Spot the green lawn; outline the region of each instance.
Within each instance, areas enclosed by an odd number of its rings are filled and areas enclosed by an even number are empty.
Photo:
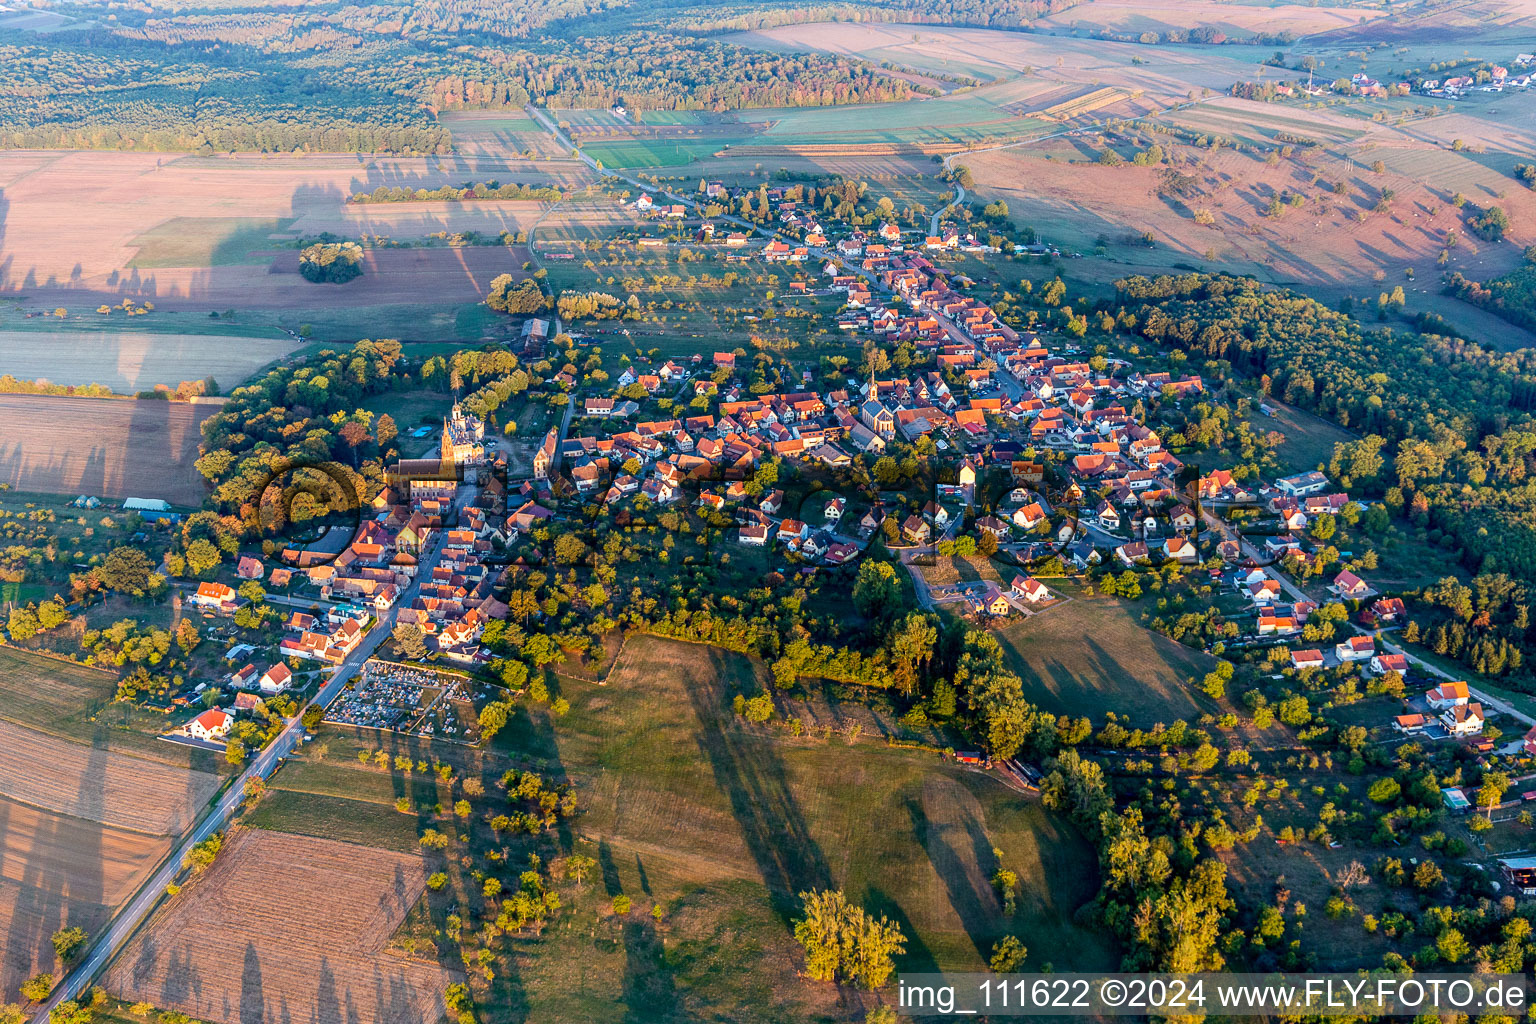
[[[617,139],[610,141],[593,141],[583,144],[582,151],[602,163],[603,167],[620,168],[639,168],[683,165],[708,159],[728,144],[739,144],[751,137],[744,134],[739,137],[722,138],[717,136],[701,139]]]

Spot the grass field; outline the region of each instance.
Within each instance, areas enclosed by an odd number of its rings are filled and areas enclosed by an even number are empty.
[[[260,368],[288,353],[294,345],[290,339],[260,339],[195,335],[129,333],[0,331],[0,374],[9,374],[21,380],[45,379],[59,385],[102,384],[122,394],[150,390],[159,383],[173,387],[182,381],[213,377],[224,391],[234,388]]]
[[[235,217],[175,217],[137,236],[128,243],[138,248],[137,254],[127,263],[131,269],[216,266],[263,263],[267,260],[258,251],[272,248],[271,235],[286,230],[290,221],[285,219]]]
[[[731,695],[760,688],[765,670],[744,656],[642,636],[631,638],[604,687],[562,678],[560,686],[572,709],[559,721],[523,708],[484,754],[409,741],[404,747],[418,760],[440,754],[468,775],[492,782],[508,764],[572,783],[583,811],[551,837],[562,852],[592,856],[601,868],[584,886],[562,885],[563,910],[538,939],[519,939],[488,990],[476,986],[486,1024],[543,1020],[650,1023],[687,1021],[776,1022],[846,1019],[855,1008],[838,1003],[838,990],[799,979],[803,961],[788,928],[801,889],[833,886],[900,923],[910,940],[903,969],[983,969],[994,939],[1007,932],[1022,935],[1033,967],[1100,970],[1115,962],[1109,940],[1076,925],[1073,914],[1096,893],[1092,849],[1064,822],[984,776],[947,765],[932,754],[888,748],[879,740],[790,739],[785,732],[745,726],[730,712]],[[269,828],[335,838],[361,837],[382,849],[404,848],[449,792],[428,773],[389,773],[359,766],[353,754],[378,742],[336,730],[302,756],[277,774],[253,821]],[[448,888],[412,913],[425,916],[410,934],[429,937],[450,905],[471,905],[476,878],[453,857]],[[995,869],[994,847],[1023,881],[1018,914],[1004,919],[988,881]],[[628,920],[608,912],[611,896],[623,893],[636,904]],[[662,906],[662,923],[653,925],[649,910]],[[403,795],[415,813],[394,810]]]
[[[1333,454],[1334,444],[1355,439],[1354,434],[1311,414],[1272,401],[1267,403],[1274,411],[1274,416],[1266,417],[1259,413],[1253,417],[1254,430],[1277,429],[1285,434],[1285,440],[1275,452],[1290,472],[1305,472],[1326,464]]]
[[[1214,666],[1214,659],[1143,628],[1135,619],[1135,608],[1112,598],[1078,598],[1038,615],[1009,625],[997,632],[1011,667],[1023,677],[1026,697],[1044,709],[1058,714],[1085,715],[1099,722],[1107,710],[1128,716],[1139,726],[1194,717],[1211,709],[1191,684]]]
[[[582,145],[583,152],[602,163],[603,167],[622,168],[642,168],[676,166],[707,160],[731,143],[745,143],[751,136],[747,132],[737,137],[723,139],[713,136],[706,139],[620,139],[596,141]]]

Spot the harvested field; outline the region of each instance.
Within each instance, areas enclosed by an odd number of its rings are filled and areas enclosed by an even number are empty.
[[[1163,0],[1094,0],[1039,20],[1042,32],[1047,26],[1058,29],[1101,29],[1116,32],[1137,33],[1210,27],[1238,39],[1261,33],[1289,32],[1302,36],[1367,25],[1387,12],[1371,7],[1346,4],[1324,7],[1299,4],[1249,4],[1202,0],[1181,0],[1176,5]]]
[[[1098,721],[1106,710],[1128,715],[1137,726],[1195,717],[1209,708],[1189,680],[1199,678],[1216,664],[1212,658],[1144,628],[1134,618],[1135,608],[1109,598],[1079,598],[996,631],[1010,668],[1023,678],[1025,696],[1045,710],[1060,714],[1086,715]]]
[[[766,50],[819,50],[893,63],[927,72],[968,75],[1007,86],[1028,68],[1030,81],[1141,90],[1154,106],[1186,101],[1192,87],[1224,91],[1235,81],[1256,78],[1256,63],[1267,51],[1228,47],[1167,47],[970,28],[946,28],[930,25],[812,23],[728,35],[727,39]],[[997,86],[943,98],[873,106],[909,109],[910,123],[924,126],[944,124],[943,108],[952,103],[960,110],[974,103],[990,103]],[[853,106],[838,108],[807,108],[805,114],[818,117],[842,110],[856,126],[867,107]],[[754,119],[765,112],[752,111]]]
[[[0,153],[0,294],[23,295],[65,307],[111,303],[125,296],[203,310],[294,302],[294,279],[279,278],[275,295],[266,269],[271,255],[259,256],[265,230],[281,220],[284,234],[346,219],[346,198],[381,185],[428,188],[477,180],[572,185],[591,181],[591,171],[572,161],[540,164],[471,152],[443,158],[379,158],[337,154],[213,157],[105,152]],[[393,215],[380,211],[370,215],[385,222]],[[460,230],[449,221],[443,229]]]
[[[218,411],[218,404],[96,399],[0,394],[0,480],[19,490],[121,499],[129,496],[158,497],[179,505],[198,505],[204,496],[203,482],[193,465],[198,456],[200,422]]]
[[[0,798],[0,933],[5,936],[0,962],[0,987],[9,995],[24,979],[56,967],[50,935],[59,928],[79,925],[90,933],[105,923],[112,911],[142,883],[170,846],[169,841],[46,811]]]
[[[316,210],[295,220],[291,230],[304,237],[329,233],[351,238],[367,235],[399,239],[422,238],[439,232],[460,233],[472,231],[493,238],[504,232],[526,231],[552,204],[540,201],[477,200],[472,202],[434,201],[391,203],[349,203],[335,210]]]
[[[177,768],[170,765],[73,742],[6,722],[0,722],[0,795],[74,817],[156,835],[177,835],[193,823],[197,814],[219,785],[216,775]]]
[[[215,865],[159,913],[119,955],[104,977],[104,988],[126,1000],[142,1000],[219,1024],[282,1021],[298,1024],[435,1024],[444,1011],[442,991],[460,977],[438,964],[387,954],[383,947],[425,889],[425,873],[420,855],[391,853],[335,842],[242,828],[230,835]],[[272,867],[283,867],[283,884],[273,885]]]
[[[0,331],[0,374],[9,374],[21,380],[45,379],[55,384],[78,386],[100,383],[122,394],[150,390],[159,383],[174,386],[182,381],[213,377],[225,391],[239,384],[260,368],[286,354],[295,346],[290,339],[263,339],[172,334]]]
[[[73,732],[73,728],[90,717],[112,700],[116,690],[116,674],[109,672],[25,652],[9,647],[0,647],[0,718],[56,732]]]

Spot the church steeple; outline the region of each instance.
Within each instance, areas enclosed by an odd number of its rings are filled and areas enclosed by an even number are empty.
[[[453,471],[456,466],[454,441],[448,425],[448,421],[444,417],[440,448],[440,470],[445,473]]]

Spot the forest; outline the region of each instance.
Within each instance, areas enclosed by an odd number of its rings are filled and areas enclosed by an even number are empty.
[[[66,3],[56,7],[85,26],[46,38],[20,31],[0,31],[0,148],[75,148],[218,152],[358,151],[444,153],[452,141],[435,116],[443,110],[520,108],[529,102],[559,108],[603,108],[620,103],[633,110],[722,110],[898,101],[936,92],[864,61],[828,54],[780,54],[747,49],[711,36],[730,27],[714,21],[717,11],[691,0],[640,5],[614,0],[560,0],[524,5],[426,0],[387,6],[257,4],[234,11],[217,4],[169,2],[124,5],[105,23],[89,5]],[[968,24],[1019,24],[1061,5],[1055,0],[990,5],[956,1],[923,18]],[[863,0],[838,6],[850,19],[916,17],[911,0]],[[772,7],[773,15],[800,21],[824,9]]]

